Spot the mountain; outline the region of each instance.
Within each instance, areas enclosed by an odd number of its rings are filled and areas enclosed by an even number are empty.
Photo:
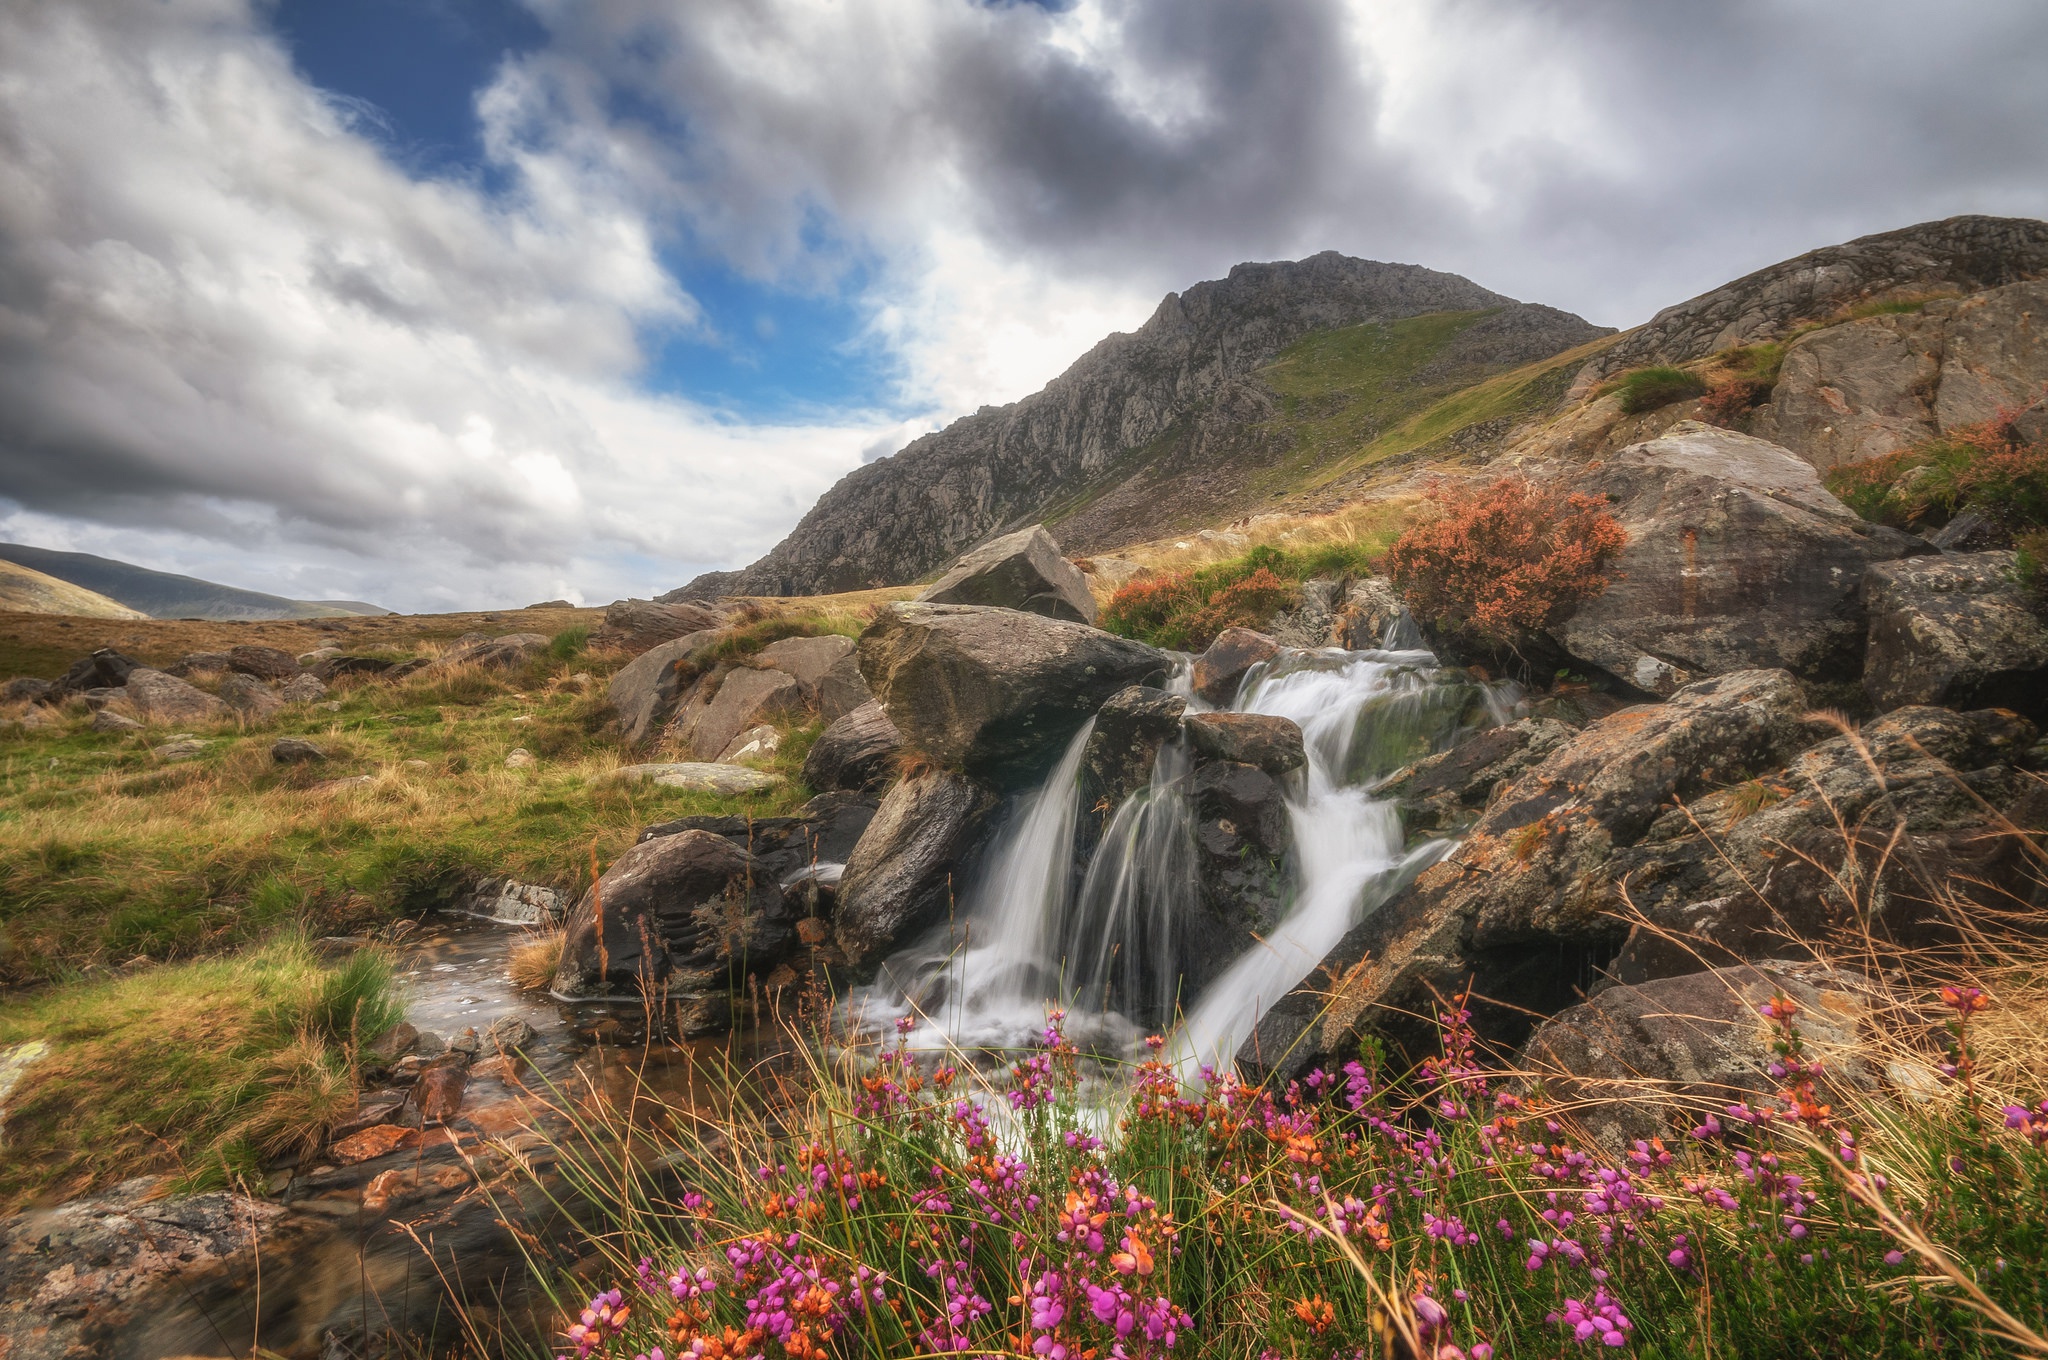
[[[0,544],[0,559],[68,584],[139,612],[141,617],[222,620],[296,619],[386,614],[393,612],[374,605],[352,601],[302,601],[222,585],[186,576],[161,572],[89,554],[63,552],[15,544]]]
[[[1051,521],[1068,551],[1081,553],[1246,512],[1290,489],[1336,448],[1351,448],[1451,392],[1612,333],[1573,315],[1502,296],[1454,274],[1323,253],[1299,261],[1237,265],[1226,277],[1168,295],[1138,331],[1109,336],[1037,394],[1001,407],[988,407],[842,478],[772,552],[743,571],[706,574],[664,599],[719,594],[816,594],[917,580],[987,537],[1036,520]]]
[[[0,560],[0,612],[41,613],[109,619],[143,619],[149,616],[92,591],[9,561]]]

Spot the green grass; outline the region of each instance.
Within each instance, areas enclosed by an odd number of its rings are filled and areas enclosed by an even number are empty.
[[[1277,610],[1294,604],[1300,582],[1319,577],[1356,577],[1370,574],[1397,532],[1391,526],[1381,536],[1345,541],[1329,541],[1290,551],[1263,544],[1240,556],[1194,570],[1144,578],[1121,589],[1103,609],[1100,622],[1103,629],[1159,647],[1181,650],[1200,650],[1231,626],[1259,627]]]
[[[1641,414],[1705,394],[1708,386],[1698,374],[1685,369],[1664,365],[1654,365],[1633,370],[1623,375],[1615,385],[1623,411],[1628,414]]]
[[[45,1046],[5,1103],[5,1157],[0,1159],[0,1207],[77,1192],[146,1171],[173,1173],[195,1188],[258,1176],[271,1155],[310,1145],[322,1131],[355,1108],[355,1051],[399,1019],[388,962],[373,952],[360,952],[337,964],[322,964],[300,934],[288,933],[243,955],[144,968],[122,975],[16,995],[0,1013],[0,1051],[28,1044]]]

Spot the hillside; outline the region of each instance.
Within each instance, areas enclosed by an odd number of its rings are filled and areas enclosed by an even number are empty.
[[[146,617],[163,619],[248,620],[300,619],[373,615],[392,612],[375,605],[356,601],[302,601],[219,584],[88,554],[64,552],[17,544],[0,544],[0,559],[103,596]]]
[[[99,594],[13,562],[0,561],[0,611],[111,619],[140,619],[148,616]]]
[[[1169,295],[1136,333],[1111,335],[1040,392],[1006,406],[984,409],[842,478],[775,550],[740,573],[710,573],[673,594],[812,594],[913,580],[941,566],[961,550],[1007,527],[1051,517],[1077,552],[1248,510],[1299,478],[1337,443],[1369,435],[1449,392],[1608,333],[1570,314],[1515,301],[1452,274],[1325,253],[1300,261],[1236,266],[1227,277]]]

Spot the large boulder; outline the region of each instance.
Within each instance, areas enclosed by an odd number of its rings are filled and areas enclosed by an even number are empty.
[[[886,782],[894,767],[895,757],[902,744],[901,736],[879,703],[872,701],[832,722],[813,744],[802,768],[803,782],[819,791],[877,788]]]
[[[70,695],[100,688],[116,688],[126,684],[128,676],[142,664],[110,648],[102,648],[74,662],[55,683],[46,700],[52,703]]]
[[[918,596],[920,602],[992,606],[1020,610],[1085,624],[1095,624],[1098,612],[1084,574],[1067,559],[1044,526],[1034,526],[996,539],[963,555],[939,581]]]
[[[1110,697],[1100,708],[1083,757],[1087,807],[1106,799],[1112,808],[1149,783],[1161,746],[1179,736],[1187,703],[1185,698],[1150,686],[1131,686]]]
[[[185,681],[153,669],[137,667],[128,672],[123,697],[142,721],[154,724],[171,724],[215,721],[230,714],[229,706],[216,697],[198,689]]]
[[[1875,565],[1864,578],[1863,599],[1870,617],[1869,644],[1863,681],[1866,694],[1879,710],[1917,704],[1936,704],[1960,708],[2009,707],[2037,717],[2048,716],[2048,625],[2034,612],[2014,577],[2015,554],[2007,551],[1932,556]]]
[[[1858,587],[1869,564],[1929,549],[1908,535],[1866,524],[1826,490],[1813,466],[1778,445],[1692,421],[1682,421],[1660,438],[1629,447],[1573,484],[1575,489],[1609,496],[1629,541],[1613,563],[1613,583],[1552,632],[1572,656],[1645,692],[1666,695],[1700,677],[1756,668],[1782,668],[1812,679],[1843,680],[1860,675],[1866,628]]]
[[[1802,1041],[1833,1083],[1868,1089],[1877,1083],[1862,1030],[1874,1009],[1870,985],[1862,979],[1809,963],[1771,961],[1688,973],[1639,985],[1613,987],[1544,1021],[1530,1038],[1516,1067],[1542,1081],[1584,1127],[1609,1145],[1619,1146],[1692,1127],[1702,1115],[1736,1102],[1764,1102],[1784,1085],[1769,1073],[1777,1029],[1759,1010],[1778,996],[1794,1001]]]
[[[769,644],[752,658],[750,664],[787,673],[798,681],[805,703],[820,708],[820,687],[837,666],[853,658],[856,644],[852,638],[836,634],[792,637]]]
[[[1232,627],[1223,631],[1193,664],[1192,686],[1195,694],[1212,706],[1225,707],[1234,701],[1245,676],[1253,667],[1274,657],[1281,649],[1279,642],[1247,628]]]
[[[1154,649],[1081,624],[1000,608],[913,603],[891,606],[859,639],[862,674],[910,747],[943,765],[1007,786],[1023,786],[1042,775],[1074,733],[1111,695],[1130,685],[1155,681],[1168,673],[1168,659]]]
[[[268,681],[284,681],[300,675],[301,668],[295,656],[278,648],[248,644],[236,644],[226,653],[227,669],[245,675]]]
[[[851,967],[859,973],[871,973],[893,948],[945,919],[964,883],[982,824],[999,801],[989,789],[967,776],[949,770],[930,770],[903,778],[888,792],[849,860],[840,881],[835,920],[835,936]]]
[[[1253,765],[1277,777],[1304,766],[1306,759],[1301,728],[1289,718],[1261,714],[1217,712],[1189,714],[1184,721],[1185,731],[1196,752],[1211,759]]]
[[[1661,704],[1628,708],[1588,727],[1500,789],[1461,846],[1348,933],[1323,963],[1322,972],[1273,1005],[1238,1055],[1239,1067],[1293,1073],[1317,1056],[1346,1050],[1360,1028],[1369,1024],[1419,1056],[1434,1040],[1418,1017],[1430,1015],[1433,995],[1452,996],[1470,981],[1488,1002],[1474,1004],[1476,1022],[1489,1037],[1519,1042],[1530,1014],[1552,1013],[1597,979],[1597,969],[1613,956],[1628,928],[1613,914],[1622,904],[1612,864],[1618,851],[1640,841],[1672,798],[1688,798],[1774,768],[1813,740],[1804,693],[1784,671],[1747,671],[1693,684]],[[1332,978],[1341,979],[1334,1004],[1328,994]]]
[[[607,606],[602,624],[591,636],[592,645],[615,648],[637,656],[660,644],[693,634],[717,630],[724,622],[723,615],[716,609],[694,602],[667,603],[637,599],[625,599]]]
[[[858,654],[850,653],[834,663],[816,682],[815,703],[821,718],[829,724],[838,720],[874,701],[874,697],[861,673]]]
[[[717,639],[716,631],[697,631],[650,647],[612,677],[607,695],[620,723],[623,738],[628,745],[639,745],[664,728],[682,701],[689,685],[699,676],[688,660],[693,652]]]
[[[802,686],[796,677],[784,671],[740,666],[706,677],[697,687],[677,715],[671,729],[680,745],[700,761],[715,761],[730,748],[740,734],[758,725],[798,715],[804,706]]]
[[[285,700],[267,684],[252,674],[238,671],[224,676],[218,687],[218,697],[247,721],[260,723],[271,719],[286,706]]]

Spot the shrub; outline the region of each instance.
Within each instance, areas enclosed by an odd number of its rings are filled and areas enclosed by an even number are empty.
[[[1771,386],[1742,378],[1713,387],[1700,401],[1701,417],[1709,423],[1725,427],[1733,427],[1753,408],[1766,402],[1771,394]]]
[[[1629,414],[1640,414],[1702,395],[1707,389],[1706,383],[1699,375],[1677,367],[1659,365],[1634,370],[1621,378],[1617,387],[1623,411]]]
[[[1436,515],[1407,529],[1389,552],[1385,566],[1414,613],[1439,624],[1464,629],[1492,642],[1511,642],[1520,631],[1544,629],[1575,604],[1601,594],[1611,582],[1605,564],[1626,542],[1626,533],[1597,498],[1540,487],[1516,475],[1482,486],[1436,485],[1425,494]]]
[[[1830,490],[1866,520],[1900,527],[1942,522],[1967,508],[2014,534],[2048,526],[2048,445],[2025,443],[2008,412],[1992,420],[1955,429],[1907,450],[1831,469],[1825,479]]]
[[[1377,569],[1379,554],[1372,545],[1356,542],[1326,542],[1291,552],[1260,544],[1239,557],[1203,568],[1148,577],[1132,582],[1115,592],[1102,610],[1100,622],[1103,629],[1159,647],[1193,650],[1205,647],[1221,632],[1232,626],[1259,627],[1297,600],[1299,583],[1312,578],[1363,576]]]
[[[1190,624],[1191,634],[1207,640],[1232,627],[1248,627],[1260,624],[1292,603],[1298,597],[1298,585],[1283,580],[1269,567],[1259,567],[1248,576],[1213,593],[1206,604],[1193,615]]]
[[[548,650],[549,657],[556,661],[568,661],[582,653],[587,645],[591,630],[585,626],[578,625],[558,632],[551,638]]]

